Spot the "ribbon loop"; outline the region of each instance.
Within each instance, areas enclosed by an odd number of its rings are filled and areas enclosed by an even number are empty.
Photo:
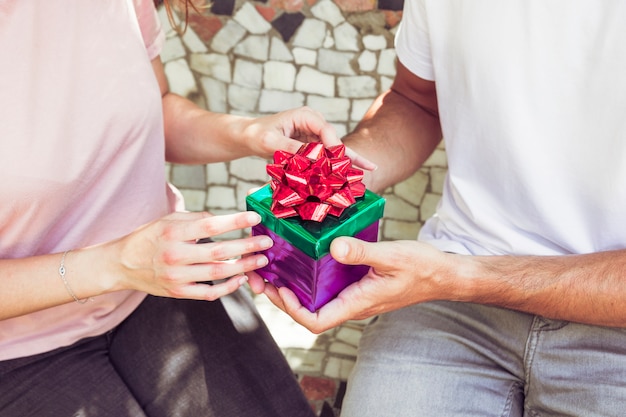
[[[342,212],[356,202],[356,198],[362,197],[365,192],[365,185],[361,182],[363,178],[363,171],[352,167],[352,162],[345,154],[345,145],[338,145],[326,148],[319,141],[302,145],[295,155],[285,151],[276,151],[274,155],[274,164],[267,164],[266,171],[272,180],[271,185],[273,190],[271,211],[276,217],[281,218],[299,216],[304,220],[322,222],[328,214],[335,216],[340,216]]]

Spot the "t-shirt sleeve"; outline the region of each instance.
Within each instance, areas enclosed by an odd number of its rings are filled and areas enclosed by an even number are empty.
[[[161,51],[166,38],[163,30],[153,2],[152,0],[134,0],[135,9],[140,29],[148,55],[151,60],[157,57]]]
[[[424,4],[424,0],[411,0],[404,2],[404,8],[402,20],[395,38],[395,47],[398,58],[401,63],[417,76],[432,81],[436,80],[433,68],[428,27],[428,22]]]

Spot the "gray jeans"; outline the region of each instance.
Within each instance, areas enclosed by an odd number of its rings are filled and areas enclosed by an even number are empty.
[[[213,302],[168,299],[149,296],[130,317],[113,331],[101,336],[83,340],[69,347],[34,356],[0,362],[0,416],[13,417],[43,416],[58,417],[146,417],[314,417],[311,409],[281,352],[244,294],[238,293]]]
[[[606,328],[552,320],[508,310],[466,303],[434,302],[409,307],[383,315],[367,328],[361,340],[358,360],[349,382],[341,417],[378,417],[523,416],[582,416],[626,416],[626,329]]]

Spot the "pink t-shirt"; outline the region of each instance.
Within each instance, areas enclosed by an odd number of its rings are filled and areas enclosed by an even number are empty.
[[[16,258],[64,251],[114,239],[174,210],[175,199],[165,180],[163,126],[160,92],[149,61],[159,54],[165,38],[151,0],[99,0],[63,1],[5,0],[0,3],[0,215],[0,258]],[[0,322],[0,360],[30,355],[51,350],[112,329],[133,311],[146,295],[138,292],[122,291],[96,297],[86,304],[71,303]],[[48,274],[59,275],[55,269]]]

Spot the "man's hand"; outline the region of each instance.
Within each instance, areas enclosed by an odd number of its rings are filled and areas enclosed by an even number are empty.
[[[369,271],[362,279],[343,290],[338,296],[316,312],[312,313],[300,304],[294,293],[285,287],[277,288],[264,282],[257,274],[249,273],[249,284],[254,292],[264,292],[272,302],[288,314],[296,321],[316,334],[336,326],[348,320],[363,319],[415,303],[438,299],[447,293],[447,299],[453,298],[454,286],[444,284],[442,278],[450,276],[447,271],[451,270],[454,255],[444,253],[426,244],[415,241],[400,241],[371,243],[348,237],[342,237],[334,240],[331,246],[331,255],[338,261],[345,264],[365,264],[371,267]]]

